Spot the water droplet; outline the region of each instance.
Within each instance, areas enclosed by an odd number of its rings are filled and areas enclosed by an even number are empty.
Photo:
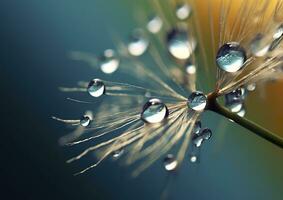
[[[107,74],[110,74],[114,72],[118,69],[120,61],[119,60],[115,54],[114,50],[110,49],[108,49],[104,51],[104,55],[100,58],[100,68],[102,71],[103,72]]]
[[[158,33],[161,29],[163,25],[162,19],[158,16],[155,16],[151,18],[148,23],[147,26],[148,31],[151,31],[149,32],[156,34],[154,33]]]
[[[200,133],[201,129],[201,121],[196,121],[194,126],[193,133],[198,135]]]
[[[272,51],[279,46],[279,45],[283,39],[283,24],[278,27],[273,35],[273,41],[272,41],[270,46],[269,51]]]
[[[176,169],[178,164],[177,160],[175,158],[172,154],[168,154],[164,159],[164,166],[165,170],[170,171],[172,171]]]
[[[142,120],[143,120],[148,123],[158,123],[162,121],[167,117],[169,113],[168,109],[164,103],[161,100],[157,99],[150,99],[144,106],[141,115]]]
[[[121,157],[124,152],[124,149],[117,149],[119,150],[115,150],[112,155],[113,155],[113,158],[117,159],[117,158]]]
[[[90,95],[94,97],[98,97],[102,96],[105,92],[105,86],[102,80],[98,79],[95,79],[91,80],[88,86],[87,90]]]
[[[191,155],[190,160],[191,163],[195,163],[197,160],[197,156],[195,155]]]
[[[190,33],[184,30],[180,30],[174,29],[168,33],[167,37],[167,41],[168,49],[172,56],[173,56],[178,59],[185,60],[183,59],[188,59],[192,53],[195,49],[196,45],[196,41],[194,39],[190,34]]]
[[[231,92],[225,95],[225,98],[226,102],[231,102],[235,100],[244,100],[246,96],[246,92],[244,88],[239,88],[235,90],[234,90]]]
[[[281,24],[276,30],[273,36],[273,39],[278,39],[282,37],[283,35],[283,24]]]
[[[248,84],[246,88],[249,92],[250,90],[250,92],[255,90],[256,88],[256,84],[254,83],[250,83],[252,84]]]
[[[255,37],[251,42],[250,47],[252,54],[257,57],[262,57],[266,55],[270,47],[270,41],[268,39],[264,38],[264,35],[259,33]]]
[[[188,4],[183,4],[178,6],[177,5],[176,14],[177,18],[181,20],[183,20],[187,19],[190,15],[192,9],[191,8]]]
[[[131,55],[136,56],[140,56],[147,50],[149,43],[149,42],[146,38],[141,30],[135,30],[131,36],[130,39],[130,43],[128,45],[128,50]]]
[[[92,120],[90,116],[86,115],[82,116],[82,118],[80,120],[80,125],[84,127],[86,127],[90,124],[91,120]]]
[[[192,141],[196,147],[200,147],[202,144],[204,140],[209,140],[212,135],[212,133],[210,129],[206,128],[202,130],[200,134],[196,135],[198,134],[195,134],[192,140]]]
[[[242,109],[243,105],[243,101],[241,100],[232,100],[234,101],[226,102],[225,104],[226,106],[231,112],[236,113],[240,111]]]
[[[192,93],[191,94],[188,98],[188,104],[189,108],[193,109],[195,111],[203,111],[205,109],[207,102],[207,98],[202,92],[196,91]]]
[[[186,70],[187,74],[192,75],[196,73],[196,67],[191,61],[188,61],[187,65],[186,63]]]
[[[237,111],[237,115],[239,115],[237,116],[244,117],[246,113],[245,107],[243,105],[241,109],[238,113]]]
[[[235,42],[231,42],[225,44],[219,49],[217,53],[216,62],[219,68],[227,72],[232,72],[230,73],[236,72],[243,68],[244,64],[246,60],[246,53],[244,49],[239,45],[240,44]]]

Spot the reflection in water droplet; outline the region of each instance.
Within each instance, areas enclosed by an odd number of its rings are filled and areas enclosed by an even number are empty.
[[[80,120],[80,125],[84,127],[86,127],[90,124],[91,120],[92,120],[90,116],[86,115],[82,116],[82,118]]]
[[[232,112],[236,113],[240,111],[242,109],[243,105],[243,101],[241,100],[234,100],[228,103],[226,103],[226,107]]]
[[[147,50],[149,43],[149,42],[145,37],[142,31],[140,30],[135,30],[132,35],[131,35],[129,44],[128,45],[128,50],[131,55],[136,56],[140,56]]]
[[[273,36],[273,39],[278,39],[283,36],[283,24],[281,24],[276,30]]]
[[[207,98],[202,92],[196,91],[192,93],[191,94],[188,98],[188,104],[189,108],[190,108],[195,111],[203,111],[205,109],[207,102]]]
[[[177,5],[176,14],[177,18],[181,20],[183,20],[187,19],[190,15],[191,11],[191,7],[187,4],[183,4],[178,6]]]
[[[198,134],[194,135],[194,136],[192,140],[192,141],[196,147],[200,147],[202,144],[204,140],[209,140],[212,135],[212,133],[210,129],[206,128],[202,130],[200,134],[196,135]]]
[[[192,75],[196,73],[196,67],[191,61],[188,61],[187,65],[186,63],[186,70],[187,74]]]
[[[99,97],[105,93],[105,86],[103,82],[99,79],[94,79],[92,80],[91,80],[89,84],[87,89],[89,94],[94,97]]]
[[[246,53],[244,49],[238,43],[234,42],[230,42],[225,44],[219,49],[217,53],[216,62],[219,68],[227,72],[232,72],[230,73],[236,72],[243,68],[244,64],[246,60]]]
[[[165,170],[170,171],[171,171],[175,170],[178,164],[177,160],[175,158],[172,154],[168,154],[164,159],[164,166]]]
[[[264,38],[263,34],[258,33],[255,37],[251,42],[250,47],[252,54],[257,57],[261,57],[266,55],[270,47],[270,41],[269,41],[265,38]]]
[[[115,56],[115,54],[114,50],[110,49],[108,49],[104,51],[104,55],[100,58],[100,68],[102,71],[103,72],[107,74],[110,74],[114,72],[118,69],[120,60]]]
[[[155,16],[151,18],[148,23],[147,26],[148,31],[151,31],[149,32],[156,34],[154,33],[158,33],[161,29],[163,24],[162,20],[159,16]]]
[[[246,90],[243,88],[239,88],[225,95],[225,104],[228,109],[232,112],[236,113],[241,112],[239,111],[243,108],[243,104],[245,97],[246,99]]]
[[[169,113],[168,109],[164,103],[161,100],[157,99],[150,99],[144,106],[141,115],[141,119],[148,123],[158,123],[162,121],[167,117]]]
[[[237,116],[244,117],[246,113],[245,107],[243,105],[241,109],[238,113],[237,111],[237,115],[239,115]]]
[[[167,37],[167,41],[168,49],[172,56],[173,56],[178,59],[185,60],[183,59],[188,59],[192,53],[195,49],[196,45],[196,41],[194,39],[190,34],[190,33],[184,30],[180,30],[174,29],[168,33]]]

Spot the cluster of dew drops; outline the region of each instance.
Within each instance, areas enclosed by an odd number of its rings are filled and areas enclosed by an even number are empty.
[[[228,42],[219,48],[216,57],[216,63],[219,68],[225,72],[229,73],[233,73],[242,69],[247,59],[246,50],[236,42]],[[175,28],[167,33],[167,48],[171,55],[177,59],[184,60],[188,60],[195,48],[197,44],[193,37],[190,36],[187,30]],[[146,123],[159,123],[168,117],[169,111],[167,107],[160,99],[152,98],[147,101],[144,105],[140,117]],[[244,87],[241,87],[225,95],[225,105],[231,112],[236,113],[243,118],[245,111],[244,101],[248,93],[256,89],[255,82]],[[195,163],[198,161],[197,151],[204,141],[209,139],[213,132],[208,128],[202,128],[201,122],[197,121],[194,126],[192,139],[193,149],[197,149],[192,152],[190,156],[190,162]],[[143,55],[146,51],[149,45],[149,41],[144,35],[140,29],[134,31],[127,46],[128,51],[130,55],[135,57]],[[283,36],[283,28],[281,25],[274,35],[274,41],[266,47],[260,41],[262,35],[257,35],[250,45],[251,53],[258,57],[263,56],[282,40]],[[108,48],[99,59],[99,67],[103,73],[110,74],[116,71],[119,67],[120,61],[114,50]],[[200,112],[204,110],[207,103],[207,99],[206,95],[199,91],[194,91],[188,98],[188,104],[189,108],[195,111]],[[102,80],[98,79],[92,79],[87,86],[87,92],[93,97],[99,97],[105,94],[107,88]],[[155,15],[149,19],[146,27],[149,32],[156,35],[162,28],[163,22],[159,16]],[[191,14],[191,8],[189,4],[185,3],[177,6],[175,14],[179,20],[186,20]],[[169,171],[173,171],[177,168],[178,163],[173,154],[168,154],[163,161],[165,170]],[[84,115],[80,121],[80,126],[87,127],[93,119],[92,115]],[[196,74],[196,66],[189,61],[186,63],[186,72],[189,74]],[[113,153],[113,158],[118,158],[123,154],[124,150],[122,149]]]

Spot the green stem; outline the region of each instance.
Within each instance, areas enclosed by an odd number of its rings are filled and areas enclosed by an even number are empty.
[[[208,96],[208,102],[207,109],[226,117],[232,120],[238,124],[246,128],[257,135],[278,146],[279,147],[283,148],[283,138],[279,137],[273,133],[258,125],[250,121],[245,118],[241,117],[236,114],[229,111],[229,110],[222,106],[218,104],[217,100],[217,96],[213,94],[209,95]]]

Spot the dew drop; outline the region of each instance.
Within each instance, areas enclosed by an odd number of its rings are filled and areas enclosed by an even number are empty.
[[[237,115],[239,115],[237,116],[244,117],[246,113],[245,107],[243,105],[241,109],[238,113],[237,111]]]
[[[80,120],[80,124],[82,127],[86,127],[90,124],[91,120],[92,120],[90,116],[86,115],[82,116],[82,118]]]
[[[243,105],[243,101],[241,100],[232,100],[234,101],[226,102],[226,106],[231,112],[236,113],[240,112],[241,108],[242,110]]]
[[[178,164],[177,160],[175,158],[172,154],[168,154],[164,159],[163,161],[164,163],[164,167],[166,171],[172,171],[176,169]]]
[[[282,37],[283,35],[283,24],[281,24],[276,30],[274,34],[273,35],[273,39],[278,39]]]
[[[191,61],[188,61],[187,65],[186,63],[186,70],[187,74],[192,75],[196,73],[196,67]]]
[[[196,42],[189,32],[182,30],[181,30],[174,29],[170,31],[167,36],[167,41],[168,49],[171,55],[176,58],[182,60],[188,59],[196,47]]]
[[[169,113],[168,109],[164,103],[161,100],[157,99],[150,99],[144,106],[141,115],[141,119],[148,123],[158,123],[162,121],[167,117]]]
[[[147,25],[147,27],[148,31],[155,34],[159,32],[161,29],[163,25],[162,19],[158,16],[155,16],[151,18],[150,19]]]
[[[191,10],[191,7],[187,4],[184,4],[177,6],[176,13],[177,18],[181,20],[185,20],[186,19],[190,16],[192,8]]]
[[[255,36],[255,37],[251,42],[250,47],[252,54],[257,57],[262,57],[266,55],[270,47],[270,43],[266,38],[265,39],[263,34],[260,33]]]
[[[235,100],[244,100],[246,96],[246,92],[244,88],[239,88],[235,90],[234,90],[231,92],[225,95],[225,98],[226,102],[231,102]]]
[[[105,86],[102,80],[98,79],[94,79],[90,81],[88,86],[87,90],[90,95],[94,97],[98,97],[102,96],[105,92]]]
[[[105,50],[103,55],[100,59],[100,68],[102,71],[103,72],[107,74],[110,74],[114,72],[118,69],[119,65],[120,62],[118,58],[115,54],[114,50],[110,49],[106,49],[108,50]]]
[[[212,133],[210,129],[206,128],[202,130],[201,133],[197,135],[198,134],[195,134],[192,140],[193,144],[197,147],[200,147],[202,144],[204,140],[209,140],[212,135]]]
[[[195,111],[203,111],[205,108],[207,103],[207,99],[206,94],[205,96],[202,92],[196,91],[192,93],[191,94],[188,98],[188,104],[189,108],[190,108]]]
[[[118,149],[120,150],[115,150],[112,155],[114,156],[112,157],[116,159],[120,157],[121,157],[124,152],[124,149]]]
[[[201,121],[196,121],[194,126],[193,133],[198,135],[199,133],[200,135],[201,127]]]
[[[135,30],[132,35],[131,35],[129,44],[128,45],[128,49],[129,53],[133,56],[140,56],[147,50],[149,43],[149,42],[146,38],[141,30]]]
[[[255,90],[256,88],[256,84],[254,83],[250,83],[252,84],[248,84],[246,88],[249,92],[250,90],[250,92]]]
[[[244,49],[239,45],[240,44],[235,42],[231,42],[225,44],[218,50],[216,58],[216,62],[219,68],[227,72],[234,73],[232,72],[236,72],[243,68],[244,64],[246,60],[246,53]]]
[[[196,155],[191,155],[190,160],[191,163],[195,163],[197,160],[198,159]]]

